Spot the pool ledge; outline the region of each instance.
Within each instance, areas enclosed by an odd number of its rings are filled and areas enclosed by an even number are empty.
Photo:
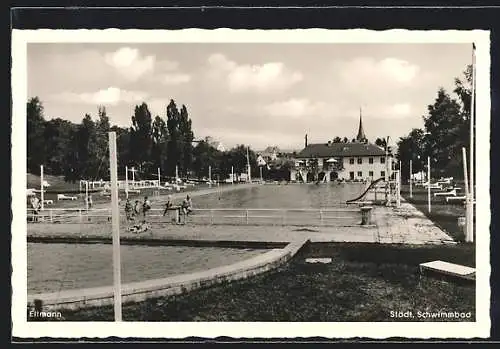
[[[125,284],[122,285],[122,303],[143,301],[147,299],[180,294],[194,290],[218,284],[247,278],[276,268],[288,262],[310,239],[305,238],[291,242],[281,249],[274,249],[260,255],[226,266],[218,267],[203,271],[163,278]],[[43,311],[49,311],[67,309],[80,309],[86,307],[113,305],[113,286],[70,290],[57,292],[28,295],[28,307],[33,307],[35,300],[41,300]]]

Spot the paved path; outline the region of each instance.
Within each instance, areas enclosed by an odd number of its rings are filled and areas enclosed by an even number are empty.
[[[381,207],[377,207],[373,213],[373,220],[377,227],[377,242],[384,243],[398,243],[413,244],[428,243],[432,244],[449,243],[454,243],[454,240],[431,221],[421,212],[409,203],[401,199],[401,208]]]
[[[357,226],[349,227],[314,227],[306,228],[283,226],[221,225],[176,225],[160,223],[152,225],[151,231],[140,234],[129,233],[122,224],[121,237],[128,239],[193,240],[255,241],[288,242],[308,237],[311,241],[334,242],[365,242],[388,243],[421,244],[430,244],[453,243],[453,239],[435,225],[411,204],[403,201],[399,209],[384,207],[375,207],[373,213],[373,220],[376,226],[366,227]],[[66,237],[79,236],[83,238],[111,237],[111,224],[28,224],[28,236],[35,237]]]

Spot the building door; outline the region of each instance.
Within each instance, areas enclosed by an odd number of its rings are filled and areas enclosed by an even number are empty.
[[[354,173],[352,170],[349,174],[350,176],[350,180],[354,180],[355,176],[354,178]]]
[[[334,171],[333,170],[330,174],[330,181],[334,181],[334,180],[338,179],[338,173]]]

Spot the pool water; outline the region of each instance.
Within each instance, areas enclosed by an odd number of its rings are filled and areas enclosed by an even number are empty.
[[[63,290],[106,286],[113,284],[112,254],[112,245],[98,244],[58,244],[28,243],[28,293],[57,292]],[[205,248],[162,246],[158,247],[144,246],[121,246],[122,279],[123,283],[135,282],[204,270],[231,264],[264,253],[268,250],[237,249],[204,247]]]
[[[365,189],[368,184],[358,183],[331,183],[318,185],[312,184],[264,185],[248,188],[244,188],[212,194],[192,197],[193,207],[201,209],[208,208],[318,208],[329,208],[346,206],[346,201],[358,197]]]

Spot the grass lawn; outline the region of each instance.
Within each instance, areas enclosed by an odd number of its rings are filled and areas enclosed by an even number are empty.
[[[465,217],[465,206],[461,203],[446,203],[445,197],[434,197],[434,191],[431,192],[431,212],[428,212],[428,198],[427,189],[413,186],[412,193],[412,198],[410,198],[409,191],[409,185],[402,185],[401,194],[405,200],[413,205],[424,214],[440,228],[451,236],[455,241],[462,242],[466,239],[462,230],[458,225],[458,217]]]
[[[165,297],[132,304],[124,304],[123,315],[125,321],[324,321],[329,322],[348,321],[457,321],[461,319],[431,318],[419,317],[420,312],[471,312],[471,317],[460,321],[475,321],[475,292],[474,283],[465,283],[426,276],[419,278],[418,263],[441,259],[473,266],[475,258],[474,247],[469,245],[441,246],[414,246],[352,243],[311,244],[289,263],[278,270],[256,276],[252,278],[171,297]],[[113,306],[69,311],[61,311],[66,321],[113,321]],[[329,256],[334,260],[331,264],[305,264],[306,256]],[[413,318],[391,318],[391,312],[412,311]]]

